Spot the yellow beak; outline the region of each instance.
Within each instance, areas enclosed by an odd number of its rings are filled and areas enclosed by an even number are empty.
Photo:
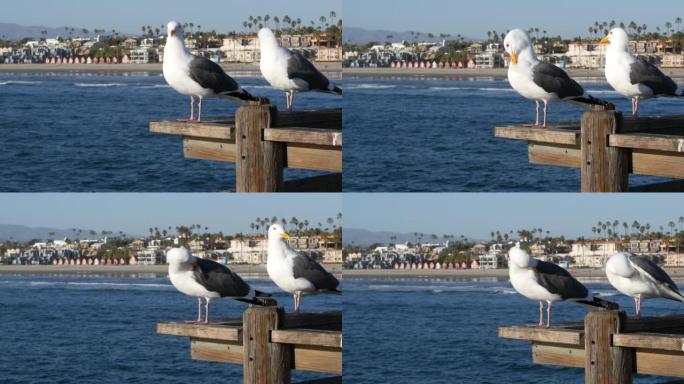
[[[289,239],[289,235],[286,233],[284,233],[280,236],[284,239],[287,240]]]
[[[518,55],[514,53],[511,53],[511,60],[513,64],[518,64]]]
[[[609,44],[610,42],[607,36],[605,37],[604,37],[600,40],[600,44]]]
[[[169,30],[169,37],[171,37],[175,35],[175,30],[171,30],[170,32]]]

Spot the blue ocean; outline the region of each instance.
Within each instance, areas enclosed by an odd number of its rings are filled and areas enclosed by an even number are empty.
[[[168,87],[160,73],[81,73],[0,74],[0,181],[0,192],[44,192],[217,192],[235,189],[234,164],[183,159],[181,137],[151,134],[147,127],[150,120],[187,119],[189,114],[189,98],[180,95]],[[250,77],[235,77],[240,84],[255,95],[269,97],[282,111],[285,103],[285,95],[270,88],[264,80],[255,74]],[[339,107],[343,101],[339,96],[302,94],[295,101],[295,109],[311,109]],[[225,100],[207,100],[204,104],[204,117],[233,115],[237,105]],[[295,179],[316,174],[308,171],[286,170],[285,179]]]
[[[510,86],[505,78],[494,77],[366,76],[345,76],[344,117],[345,142],[344,165],[344,190],[353,192],[578,192],[580,188],[579,170],[528,164],[527,143],[495,138],[493,132],[496,125],[534,123],[535,103],[520,97]],[[587,91],[595,96],[615,103],[619,110],[630,114],[630,101],[613,91],[604,80],[593,78],[577,78]],[[642,101],[640,108],[640,116],[683,114],[684,101],[671,99]],[[558,122],[579,121],[582,111],[573,105],[551,104],[548,123]],[[664,180],[651,177],[632,177],[630,181],[631,185],[647,184]]]
[[[51,383],[88,383],[109,384],[132,383],[242,383],[242,366],[190,360],[189,342],[187,338],[158,335],[155,329],[157,322],[191,320],[196,317],[196,300],[183,295],[174,289],[165,275],[145,274],[120,275],[112,274],[93,275],[59,274],[13,275],[0,275],[0,381],[4,384]],[[342,302],[340,296],[323,295],[303,298],[303,311],[341,310]],[[210,312],[211,318],[240,317],[247,305],[233,300],[214,300]],[[292,311],[292,296],[282,293],[266,278],[247,279],[257,289],[275,293],[275,297],[288,311]],[[293,382],[329,376],[325,374],[295,372]]]
[[[517,383],[562,384],[583,382],[583,369],[533,365],[529,342],[498,339],[497,328],[502,325],[535,324],[538,318],[538,305],[517,294],[506,279],[486,278],[425,278],[383,279],[371,280],[346,277],[344,299],[344,381],[351,383],[395,383],[399,384],[432,383]],[[622,296],[604,281],[584,281],[591,292],[601,294],[605,299],[617,302],[628,314],[633,315],[633,299]],[[587,311],[577,304],[561,303],[554,306],[552,322],[581,321]],[[644,301],[644,316],[684,312],[683,304],[664,300]],[[663,383],[666,379],[636,375],[634,383]]]

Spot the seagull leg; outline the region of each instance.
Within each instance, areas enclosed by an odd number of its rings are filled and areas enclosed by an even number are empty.
[[[289,91],[287,91],[285,92],[286,100],[286,110],[289,111],[290,111],[290,95]]]
[[[552,309],[552,302],[548,301],[550,302],[547,302],[547,319],[546,328],[549,328],[550,326],[550,321]]]
[[[205,312],[205,318],[204,323],[206,324],[208,323],[209,311],[210,302],[210,298],[204,298],[206,299]]]
[[[298,295],[296,291],[293,295],[294,309],[295,314],[299,314],[298,297]]]
[[[639,101],[640,100],[638,96],[635,98],[635,102],[634,119],[636,120],[638,119]]]
[[[539,126],[540,124],[540,119],[539,121],[540,115],[540,104],[538,100],[536,100],[536,119],[535,126]]]
[[[185,122],[189,122],[194,120],[194,103],[195,101],[193,96],[190,96],[190,116],[189,120],[186,120],[180,119],[177,121]]]
[[[293,107],[295,96],[295,91],[293,91],[295,90],[291,91],[290,109],[290,113],[291,111],[292,113]]]
[[[201,322],[201,308],[202,302],[200,297],[198,297],[198,309],[197,320],[193,321],[189,320],[184,322],[187,323],[195,324]]]
[[[202,110],[202,105],[203,99],[200,95],[199,100],[199,104],[198,117],[197,122],[201,122]]]
[[[547,126],[547,119],[548,107],[548,103],[545,99],[544,101],[544,110],[543,123],[543,127],[546,128]]]
[[[543,302],[541,301],[539,301],[539,320],[538,327],[543,327],[544,324],[543,319]]]

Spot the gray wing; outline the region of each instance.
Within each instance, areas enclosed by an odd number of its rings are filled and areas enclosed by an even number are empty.
[[[189,73],[190,77],[204,88],[210,89],[219,95],[223,95],[237,98],[243,100],[248,100],[252,98],[250,94],[240,88],[238,84],[234,79],[227,75],[219,65],[212,61],[202,56],[194,56],[194,59],[190,62],[189,69]]]
[[[540,62],[533,67],[533,82],[549,93],[556,93],[559,98],[563,99],[571,97],[580,97],[585,94],[583,88],[575,81],[569,77],[565,71],[558,67],[547,62]]]
[[[642,84],[652,89],[655,95],[675,95],[678,87],[676,83],[669,77],[664,74],[654,65],[638,57],[635,62],[630,65],[630,80],[632,84]]]
[[[637,267],[649,275],[654,279],[664,284],[676,292],[679,292],[678,288],[668,274],[655,263],[647,257],[630,254],[629,257],[629,261],[636,267]]]
[[[306,81],[308,84],[309,90],[316,91],[329,91],[330,82],[315,66],[300,54],[296,52],[292,52],[287,64],[288,79],[300,79]]]
[[[339,281],[330,273],[324,269],[321,265],[311,258],[309,256],[298,253],[293,259],[293,272],[295,278],[304,278],[311,282],[315,286],[317,290],[335,291],[339,285]]]
[[[588,291],[586,287],[578,281],[566,270],[555,264],[541,261],[538,261],[536,268],[537,272],[537,276],[539,284],[546,288],[549,292],[560,295],[564,299],[580,299],[588,297]]]
[[[221,297],[243,297],[248,295],[250,291],[250,286],[239,276],[223,265],[213,261],[204,259],[197,259],[193,264],[193,271],[196,280],[208,290],[219,293]]]

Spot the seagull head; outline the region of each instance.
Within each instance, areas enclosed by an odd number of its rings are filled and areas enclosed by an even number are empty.
[[[520,54],[527,49],[531,49],[530,39],[527,33],[520,29],[512,29],[506,36],[504,40],[504,47],[507,53],[511,56],[511,60],[512,64],[518,64]]]
[[[287,233],[284,229],[282,225],[278,224],[273,224],[269,227],[268,232],[268,237],[269,241],[276,241],[285,240],[289,239],[289,235]]]
[[[528,268],[532,266],[532,260],[533,260],[527,252],[518,246],[509,249],[509,264],[514,265],[519,268]]]
[[[167,30],[168,36],[169,38],[174,37],[174,36],[180,38],[182,41],[184,34],[184,32],[182,27],[180,23],[176,21],[170,21],[167,25]]]
[[[609,31],[608,35],[601,39],[600,44],[609,44],[612,46],[620,47],[626,49],[629,44],[629,37],[625,30],[621,28],[615,28]]]
[[[264,45],[265,44],[273,44],[273,43],[277,44],[277,40],[274,33],[268,28],[263,28],[259,30],[258,34],[258,38],[260,42],[260,44]]]
[[[629,262],[630,253],[622,252],[615,254],[609,258],[605,265],[605,269],[607,273],[616,274],[622,276],[630,276],[633,271],[633,269]]]
[[[166,259],[168,264],[184,264],[190,262],[192,257],[189,251],[186,248],[182,247],[180,248],[174,248],[168,251],[166,255]]]

